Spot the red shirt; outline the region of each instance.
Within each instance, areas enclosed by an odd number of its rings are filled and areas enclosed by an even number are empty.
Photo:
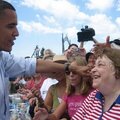
[[[37,84],[34,79],[29,80],[26,84],[26,87],[25,88],[30,90],[34,88],[36,88],[38,91],[40,89],[43,83],[43,81],[47,78],[45,77],[40,77],[40,80]]]
[[[94,91],[86,98],[81,107],[80,107],[72,118],[71,120],[120,120],[120,94],[118,97],[114,102],[111,107],[110,107],[108,111],[104,112],[103,111],[104,98],[102,94],[98,91],[96,90]]]

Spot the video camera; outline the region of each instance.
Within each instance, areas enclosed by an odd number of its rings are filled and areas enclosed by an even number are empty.
[[[83,27],[81,30],[82,31],[77,33],[78,38],[78,42],[81,42],[93,40],[93,36],[95,36],[95,30],[92,28],[88,28],[87,24],[84,29]]]

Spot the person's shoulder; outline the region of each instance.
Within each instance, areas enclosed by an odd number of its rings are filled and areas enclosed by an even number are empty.
[[[93,98],[94,99],[96,95],[96,94],[98,91],[97,90],[93,90],[93,92],[92,90],[88,96],[88,98]]]
[[[89,93],[92,95],[94,95],[99,91],[95,89],[96,90],[93,90]]]
[[[54,93],[56,91],[57,87],[57,82],[56,84],[52,84],[49,89]]]

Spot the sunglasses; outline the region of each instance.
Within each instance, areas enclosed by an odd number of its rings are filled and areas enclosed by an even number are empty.
[[[74,74],[74,75],[78,74],[76,72],[68,71],[66,71],[66,75],[70,75],[70,73]]]

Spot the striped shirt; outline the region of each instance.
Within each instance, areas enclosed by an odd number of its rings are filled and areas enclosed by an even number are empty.
[[[111,106],[108,111],[104,112],[103,109],[104,99],[103,95],[98,91],[96,90],[92,92],[85,100],[82,106],[83,107],[80,107],[72,118],[71,120],[120,120],[120,94]]]

